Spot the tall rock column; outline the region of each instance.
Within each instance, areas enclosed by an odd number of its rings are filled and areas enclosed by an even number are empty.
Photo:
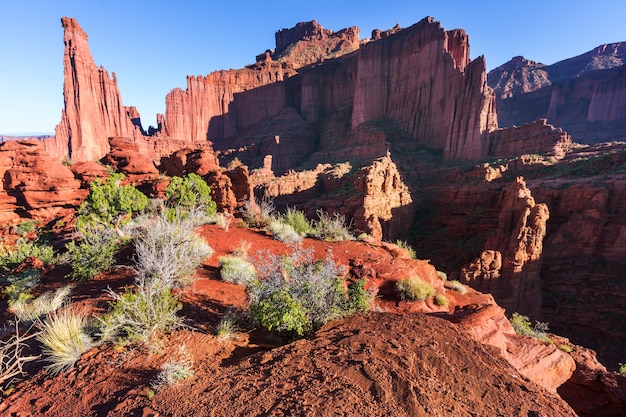
[[[541,302],[541,291],[540,272],[543,244],[549,212],[546,204],[536,204],[522,177],[518,177],[516,181],[501,194],[501,209],[495,234],[488,239],[479,258],[461,269],[461,280],[479,291],[492,294],[500,306],[504,307],[509,314],[516,312],[529,315],[534,318],[540,316]]]
[[[73,161],[83,161],[99,159],[110,150],[108,142],[108,137],[119,136],[137,138],[143,136],[138,122],[139,116],[135,108],[125,107],[122,103],[115,73],[110,77],[108,72],[103,67],[97,68],[90,52],[87,35],[73,18],[63,17],[61,21],[64,29],[64,95],[65,105],[60,122],[55,129],[55,139],[44,144],[47,151],[56,157],[70,156]]]

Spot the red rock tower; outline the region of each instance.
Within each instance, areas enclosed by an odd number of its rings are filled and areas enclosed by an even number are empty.
[[[55,128],[55,140],[45,142],[46,149],[50,154],[60,158],[68,155],[75,161],[95,160],[100,158],[110,151],[108,137],[121,136],[134,138],[142,136],[139,121],[139,115],[135,108],[123,106],[115,74],[110,77],[106,69],[97,67],[90,52],[87,35],[73,18],[63,17],[61,21],[64,29],[64,99],[65,105],[60,122]]]

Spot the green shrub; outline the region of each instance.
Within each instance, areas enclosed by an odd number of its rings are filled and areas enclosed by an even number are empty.
[[[447,281],[447,274],[445,272],[441,271],[437,271],[437,276],[443,281]]]
[[[0,278],[7,276],[10,270],[18,266],[28,258],[36,258],[40,260],[45,264],[53,264],[55,261],[55,254],[52,246],[46,242],[39,239],[31,240],[20,238],[12,245],[0,245]]]
[[[234,256],[220,256],[218,260],[221,268],[219,273],[223,281],[241,285],[247,285],[256,279],[256,271],[254,265],[248,261],[240,257]]]
[[[94,345],[90,337],[86,334],[85,329],[87,325],[87,319],[84,313],[76,309],[70,308],[56,311],[48,315],[46,319],[38,324],[41,331],[35,338],[44,345],[42,351],[49,364],[45,367],[53,374],[58,374],[72,367],[76,361],[80,359],[81,354],[92,348]]]
[[[431,285],[425,282],[418,277],[411,277],[409,278],[403,279],[396,282],[396,288],[401,298],[401,299],[410,301],[425,300],[435,295],[435,290]]]
[[[288,338],[296,339],[303,337],[313,330],[312,324],[309,316],[309,312],[302,304],[299,300],[295,299],[288,289],[286,288],[269,293],[266,297],[252,303],[251,306],[251,316],[256,323],[271,332],[274,331]]]
[[[20,235],[20,236],[25,237],[36,230],[36,225],[34,221],[30,220],[27,220],[20,223],[20,224],[15,227],[15,232]]]
[[[467,287],[463,284],[458,281],[458,280],[453,280],[445,283],[445,287],[458,292],[464,295],[467,291]]]
[[[626,378],[626,364],[620,364],[620,366],[618,372],[621,376]]]
[[[95,179],[90,185],[90,192],[87,198],[79,207],[76,225],[77,229],[81,231],[86,227],[104,228],[113,227],[117,230],[124,224],[130,220],[132,213],[143,210],[148,204],[148,198],[134,187],[129,185],[121,186],[120,183],[126,177],[122,174],[113,174],[105,180]]]
[[[116,263],[115,256],[120,247],[120,243],[119,236],[111,229],[106,228],[102,229],[98,229],[91,226],[85,226],[82,230],[82,240],[78,243],[71,241],[66,244],[67,254],[65,255],[72,270],[68,277],[77,280],[86,280],[94,278],[98,274],[108,270]]]
[[[199,176],[193,173],[189,173],[186,177],[173,177],[165,190],[165,196],[170,207],[180,207],[184,209],[200,208],[208,216],[215,216],[217,207],[211,196],[211,190],[207,183]]]
[[[32,321],[38,318],[46,315],[58,309],[68,302],[73,286],[71,285],[67,285],[59,288],[55,291],[47,292],[30,301],[17,299],[12,305],[10,309],[13,314],[21,321]]]
[[[33,298],[32,291],[40,282],[41,272],[34,269],[26,269],[16,274],[9,275],[4,279],[2,280],[5,285],[3,292],[8,301],[10,307],[17,303],[24,303]]]
[[[177,296],[173,295],[170,288],[154,285],[144,277],[137,279],[137,288],[128,288],[123,294],[117,294],[110,290],[106,291],[113,298],[110,311],[100,318],[102,340],[110,340],[116,338],[124,342],[136,342],[150,345],[157,333],[168,331],[180,327],[182,319],[176,315],[182,307]]]
[[[366,282],[365,278],[362,278],[355,281],[355,282],[348,286],[348,301],[346,311],[350,314],[362,312],[365,313],[369,311],[373,300],[372,298],[372,294],[365,290],[365,286]]]
[[[345,216],[338,213],[331,215],[321,209],[317,211],[318,219],[314,224],[316,236],[325,241],[333,241],[354,240],[354,236],[350,232],[350,227],[346,225]]]
[[[514,312],[509,320],[509,321],[517,334],[535,338],[546,343],[552,343],[552,340],[547,336],[546,332],[549,330],[548,323],[536,321],[533,327],[528,317]]]
[[[272,234],[275,239],[281,242],[289,244],[296,244],[301,242],[303,238],[300,234],[295,231],[290,225],[278,220],[270,223],[269,226],[269,230]]]
[[[564,351],[562,352],[570,353],[573,351],[573,347],[569,345],[565,344],[562,344],[558,346],[560,350]]]
[[[193,281],[195,270],[204,259],[212,255],[213,251],[206,241],[194,232],[194,216],[184,217],[177,217],[169,221],[166,212],[146,221],[144,231],[135,239],[136,259],[136,268],[140,275],[148,276],[153,280],[160,280],[161,285],[170,287],[190,285]]]
[[[296,233],[303,237],[305,237],[314,234],[315,230],[310,221],[308,220],[303,211],[300,211],[293,208],[287,208],[287,211],[282,215],[280,217],[281,222],[286,224],[290,226]]]
[[[286,340],[291,340],[307,336],[329,321],[353,313],[363,303],[359,300],[349,299],[339,272],[339,268],[330,258],[314,261],[311,250],[296,249],[292,254],[277,256],[269,254],[262,255],[257,263],[259,279],[247,287],[252,320],[263,328]],[[360,295],[359,285],[350,295]]]

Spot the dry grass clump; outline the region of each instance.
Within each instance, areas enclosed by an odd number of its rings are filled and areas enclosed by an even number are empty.
[[[452,290],[456,291],[464,295],[467,291],[467,287],[463,284],[457,280],[453,280],[445,283],[445,287]]]
[[[256,279],[256,271],[253,264],[243,258],[230,255],[218,257],[218,260],[221,268],[220,271],[220,276],[224,281],[241,285],[249,285],[252,281]]]
[[[330,241],[334,242],[338,241],[351,240],[355,239],[350,230],[350,226],[346,222],[345,216],[344,216],[339,213],[329,214],[323,210],[317,210],[318,220],[314,223],[316,236],[325,241]]]
[[[74,285],[68,285],[58,289],[55,291],[47,292],[32,300],[31,301],[19,299],[10,307],[10,311],[21,321],[33,321],[38,318],[46,315],[62,307],[68,300]]]
[[[267,227],[271,222],[275,220],[275,214],[276,210],[273,201],[270,197],[265,196],[260,200],[252,198],[244,203],[243,212],[242,211],[244,221],[248,226],[262,228]]]
[[[19,321],[15,322],[15,334],[5,341],[0,340],[0,387],[10,384],[13,379],[18,377],[24,375],[23,365],[28,362],[31,362],[40,358],[40,355],[35,356],[31,355],[27,356],[23,354],[24,350],[28,346],[26,342],[36,336],[36,334],[25,335],[20,332]]]
[[[79,360],[81,355],[93,347],[94,343],[90,337],[86,334],[85,329],[87,326],[87,315],[82,311],[75,308],[66,308],[51,313],[43,321],[38,323],[37,326],[41,331],[36,335],[36,339],[43,345],[42,351],[46,359],[50,364],[46,366],[46,369],[55,375],[65,371],[70,368]]]
[[[231,314],[227,313],[220,321],[215,330],[215,334],[219,340],[223,341],[236,339],[238,333],[240,329],[237,323],[237,319]]]
[[[401,298],[401,299],[410,301],[425,300],[435,295],[435,291],[432,286],[418,277],[411,277],[396,282],[396,288]]]
[[[179,347],[178,356],[177,360],[170,360],[163,366],[162,370],[150,384],[152,388],[156,392],[173,385],[194,375],[192,356],[188,353],[184,344]]]
[[[447,307],[449,304],[449,300],[445,295],[441,294],[437,294],[434,298],[434,303],[438,306]]]

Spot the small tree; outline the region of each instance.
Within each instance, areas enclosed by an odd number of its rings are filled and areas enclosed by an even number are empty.
[[[121,234],[119,227],[129,221],[133,212],[141,211],[147,206],[149,199],[142,193],[134,187],[130,185],[119,185],[126,178],[122,173],[117,173],[112,175],[105,180],[97,179],[90,184],[90,192],[87,198],[81,205],[78,210],[78,216],[76,225],[79,230],[84,228],[90,225],[98,228],[109,227],[114,227],[118,234]]]
[[[111,229],[107,228],[101,229],[95,228],[89,225],[85,225],[81,229],[82,240],[77,243],[74,239],[66,244],[67,254],[65,255],[73,271],[69,275],[72,279],[79,280],[86,280],[94,278],[98,273],[109,270],[115,263],[115,255],[120,248],[119,236]]]
[[[193,173],[189,173],[186,177],[173,177],[165,190],[165,196],[169,205],[172,207],[177,206],[190,209],[196,207],[201,207],[207,215],[211,216],[215,214],[217,210],[216,205],[211,196],[211,190],[207,183],[199,176]]]

